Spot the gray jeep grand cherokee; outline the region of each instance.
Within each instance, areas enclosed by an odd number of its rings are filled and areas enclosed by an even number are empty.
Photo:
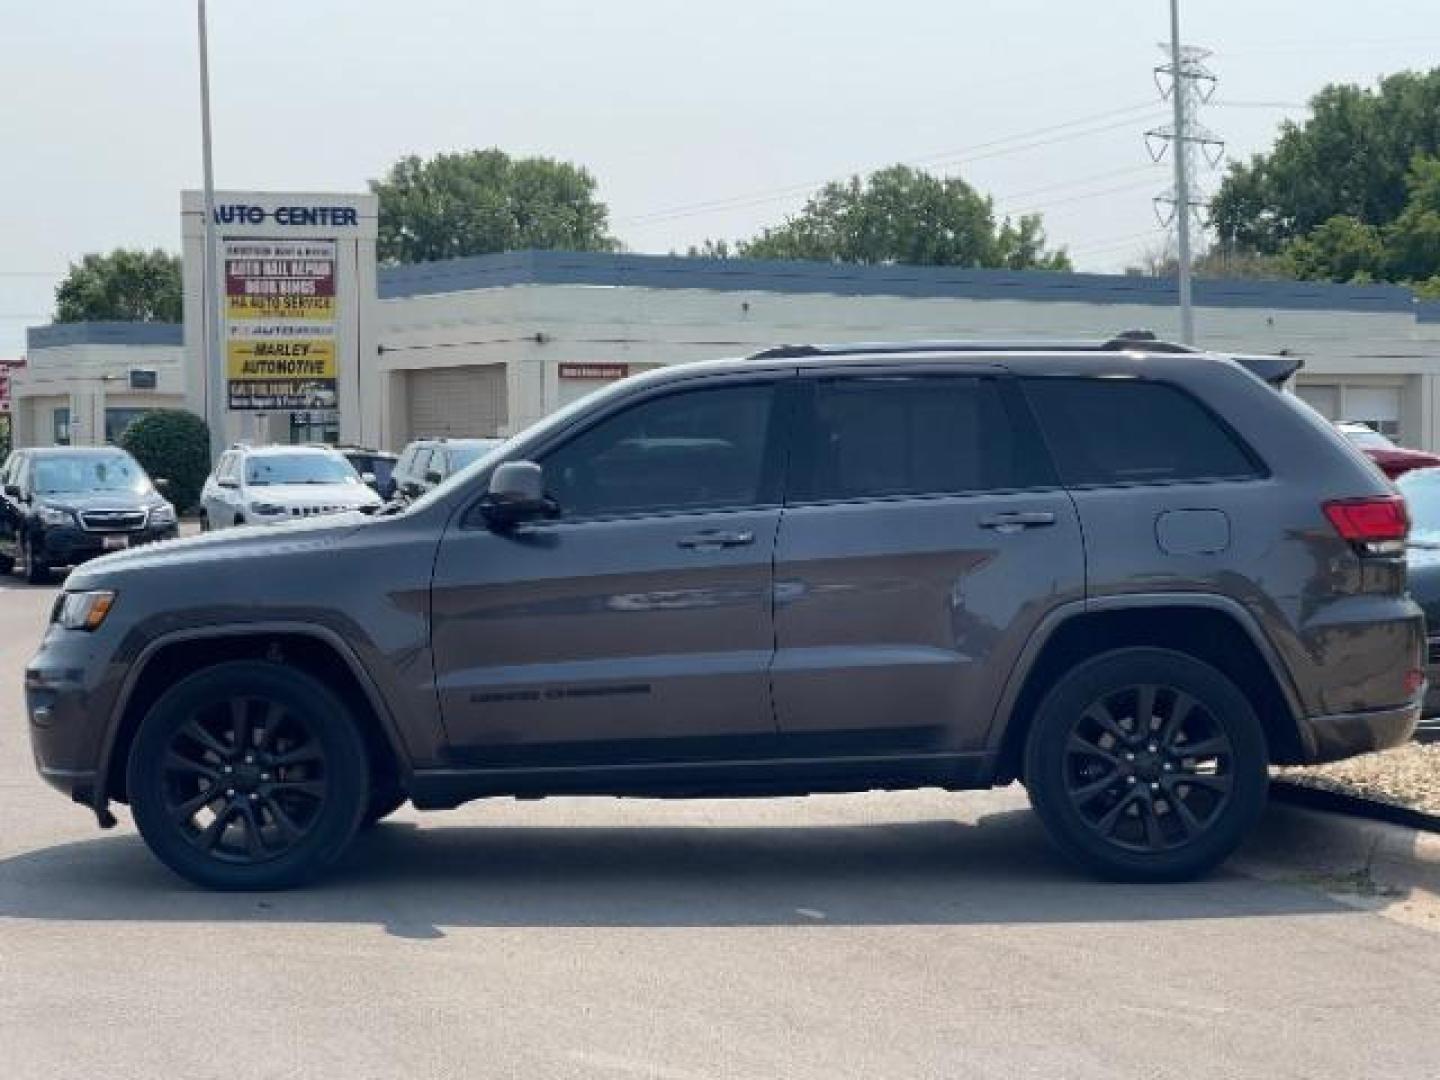
[[[1231,359],[1125,336],[1096,344],[783,347],[744,360],[671,366],[625,381],[547,418],[402,511],[205,536],[109,556],[72,574],[25,682],[35,756],[44,778],[111,824],[110,801],[126,802],[153,853],[187,879],[220,889],[290,886],[336,862],[357,830],[408,800],[427,810],[494,795],[730,796],[1024,783],[1049,833],[1079,863],[1105,876],[1158,881],[1196,876],[1231,853],[1263,806],[1269,763],[1320,762],[1396,744],[1410,737],[1424,690],[1422,614],[1405,595],[1405,506],[1380,475],[1325,422],[1251,372],[1281,380],[1295,365],[1278,358]]]

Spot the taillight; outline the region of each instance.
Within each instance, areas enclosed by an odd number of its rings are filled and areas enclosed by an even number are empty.
[[[1323,507],[1326,516],[1341,537],[1370,554],[1396,554],[1402,552],[1409,528],[1409,517],[1403,497],[1398,494],[1374,497],[1327,501]]]

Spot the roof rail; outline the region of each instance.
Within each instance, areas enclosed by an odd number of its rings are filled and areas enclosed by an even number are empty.
[[[1103,340],[1085,339],[1030,340],[1014,341],[939,340],[900,342],[867,342],[832,344],[789,344],[772,347],[749,355],[750,360],[795,359],[813,357],[876,354],[904,355],[909,354],[971,352],[1110,352],[1134,350],[1163,353],[1188,353],[1198,351],[1189,346],[1161,340],[1151,330],[1129,329]]]

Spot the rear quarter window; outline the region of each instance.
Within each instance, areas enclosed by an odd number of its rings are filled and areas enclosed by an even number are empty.
[[[1125,485],[1252,478],[1264,475],[1263,467],[1220,418],[1185,391],[1171,384],[1138,379],[1062,378],[1023,379],[1026,395],[1036,413],[1064,483],[1071,486]]]

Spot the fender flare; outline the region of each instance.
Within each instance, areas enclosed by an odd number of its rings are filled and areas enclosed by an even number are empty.
[[[411,774],[411,757],[400,735],[398,725],[388,703],[348,643],[330,628],[315,624],[278,621],[263,621],[190,628],[167,633],[147,643],[131,663],[109,714],[96,770],[92,804],[99,812],[109,804],[109,781],[116,741],[136,686],[151,660],[164,649],[173,645],[220,638],[264,636],[268,634],[307,637],[331,648],[342,660],[355,678],[373,711],[403,775]]]
[[[1017,703],[1043,650],[1064,625],[1077,618],[1112,612],[1164,607],[1202,609],[1220,612],[1233,619],[1246,633],[1260,655],[1284,698],[1293,722],[1298,723],[1305,713],[1291,673],[1253,613],[1232,597],[1212,593],[1177,592],[1123,594],[1068,602],[1050,611],[1033,630],[1007,680],[995,708],[985,742],[986,751],[999,755]]]

